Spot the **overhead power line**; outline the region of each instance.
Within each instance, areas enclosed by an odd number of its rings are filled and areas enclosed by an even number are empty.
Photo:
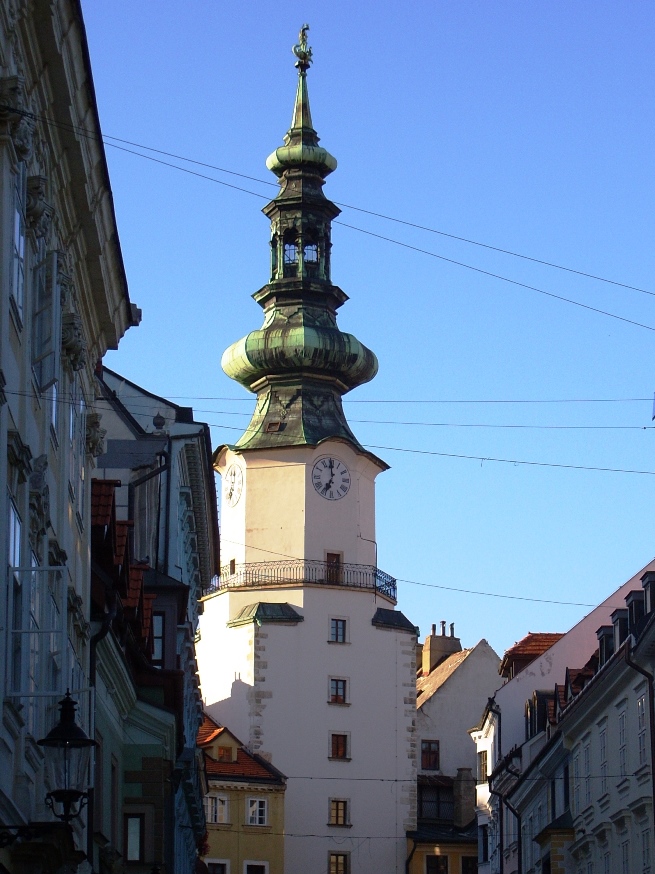
[[[574,300],[469,264],[403,242],[344,222],[335,223],[367,235],[479,273],[584,309],[646,330],[655,331],[655,327]],[[150,151],[202,166],[270,185],[274,183],[241,174],[161,150],[111,136],[102,136],[102,141],[105,145],[151,161],[262,199],[269,199],[266,196],[169,162],[116,144],[122,142]],[[507,250],[463,238],[413,223],[391,217],[361,208],[342,204],[345,207],[441,235],[447,236],[523,259],[650,295],[655,295],[655,292],[601,277]],[[97,139],[95,132],[70,124],[57,122],[42,115],[19,110],[6,105],[0,105],[0,108],[11,109],[50,125],[73,131],[83,136]]]

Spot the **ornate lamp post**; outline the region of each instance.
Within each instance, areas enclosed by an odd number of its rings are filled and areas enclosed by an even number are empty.
[[[46,803],[56,818],[66,823],[78,816],[88,801],[87,782],[87,775],[91,749],[96,744],[75,721],[76,703],[67,690],[65,697],[60,701],[60,720],[45,737],[37,742],[44,750],[50,785],[54,788],[46,796]]]

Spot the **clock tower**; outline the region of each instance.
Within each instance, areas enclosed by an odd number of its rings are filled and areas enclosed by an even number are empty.
[[[331,221],[341,212],[323,193],[324,180],[337,166],[336,160],[321,144],[312,123],[306,77],[312,60],[305,26],[294,49],[298,79],[291,126],[281,146],[267,158],[267,167],[279,178],[279,194],[262,210],[270,221],[270,281],[252,296],[264,311],[263,325],[229,347],[221,358],[224,372],[257,396],[253,417],[237,444],[218,447],[214,455],[215,468],[221,476],[221,576],[205,599],[198,650],[203,694],[210,713],[287,776],[284,871],[326,870],[333,874],[374,871],[404,871],[406,831],[414,827],[415,769],[413,738],[416,628],[396,609],[396,581],[378,568],[375,529],[375,477],[389,466],[361,445],[348,425],[342,406],[343,395],[376,376],[377,357],[356,338],[337,327],[337,311],[349,298],[331,279]]]

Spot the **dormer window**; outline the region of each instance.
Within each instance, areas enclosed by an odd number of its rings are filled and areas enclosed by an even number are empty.
[[[611,615],[614,633],[614,649],[616,652],[626,639],[628,635],[628,609],[616,609]]]
[[[233,760],[233,752],[231,747],[227,746],[219,746],[217,750],[217,760],[220,762],[227,762],[231,763]]]
[[[645,613],[650,614],[655,607],[655,573],[651,571],[644,574],[641,578],[642,585],[645,596]]]
[[[601,667],[610,659],[614,652],[614,626],[601,626],[596,632],[599,643],[599,667]]]
[[[636,637],[641,629],[643,624],[642,622],[645,612],[645,593],[641,590],[636,590],[629,593],[626,597],[626,606],[628,610],[628,631]]]

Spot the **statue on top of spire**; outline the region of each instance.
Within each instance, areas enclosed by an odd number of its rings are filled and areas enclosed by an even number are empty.
[[[307,43],[307,33],[310,29],[308,23],[302,25],[299,34],[299,43],[293,46],[292,50],[297,59],[295,66],[299,69],[301,73],[305,73],[312,62],[312,50]]]

